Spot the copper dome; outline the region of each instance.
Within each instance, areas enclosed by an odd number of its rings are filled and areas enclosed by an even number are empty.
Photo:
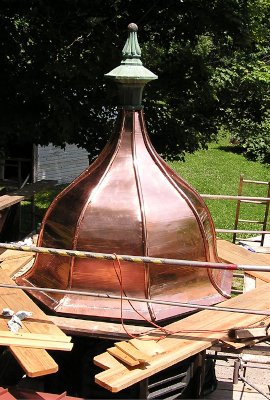
[[[141,95],[144,84],[157,77],[141,65],[140,50],[137,40],[135,24],[131,24],[129,37],[123,51],[122,65],[106,75],[116,80],[120,89],[120,108],[115,131],[110,140],[96,161],[55,198],[44,217],[38,241],[39,246],[100,252],[204,261],[218,261],[214,225],[207,207],[200,196],[191,186],[175,173],[155,151],[147,134],[141,103]],[[151,264],[136,264],[128,262],[121,262],[122,282],[125,296],[206,304],[215,304],[229,296],[231,284],[231,272],[192,267],[181,267]],[[63,257],[56,255],[37,254],[34,265],[29,272],[16,280],[20,284],[63,289],[81,290],[120,295],[119,272],[112,261],[104,260]],[[58,313],[117,319],[121,318],[121,301],[114,299],[102,299],[68,294],[33,292],[34,296],[52,310]],[[122,317],[131,320],[141,320],[145,318],[159,320],[185,313],[188,309],[155,304],[137,303],[124,301],[122,307]]]

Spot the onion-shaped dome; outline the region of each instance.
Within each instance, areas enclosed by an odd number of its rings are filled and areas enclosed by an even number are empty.
[[[114,134],[96,161],[55,198],[44,217],[38,241],[38,246],[97,252],[176,259],[218,262],[214,225],[207,207],[199,194],[161,159],[154,149],[147,134],[141,102],[142,91],[145,83],[158,77],[142,66],[137,38],[137,25],[129,24],[129,37],[123,51],[123,62],[106,76],[115,80],[119,87],[120,99],[119,113]],[[230,294],[231,272],[186,266],[180,267],[170,265],[121,262],[120,267],[109,260],[66,257],[55,255],[37,254],[33,267],[17,280],[18,284],[64,289],[87,291],[111,295],[120,295],[121,291],[127,296],[159,300],[167,300],[208,305],[218,303]],[[34,291],[33,296],[57,313],[90,317],[137,320],[147,319],[161,320],[185,313],[191,309],[155,304],[123,301],[107,298],[95,298],[81,295],[38,292]]]

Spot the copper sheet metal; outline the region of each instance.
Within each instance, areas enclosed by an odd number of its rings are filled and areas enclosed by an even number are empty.
[[[121,110],[119,116],[115,133],[97,160],[62,192],[56,198],[48,210],[42,224],[38,242],[38,246],[84,250],[89,251],[205,261],[218,261],[214,228],[211,216],[201,197],[160,158],[152,146],[147,134],[142,111]],[[231,272],[188,267],[178,268],[172,266],[121,262],[123,290],[127,296],[190,302],[208,305],[218,303],[230,294],[231,282]],[[20,284],[58,288],[79,289],[111,294],[120,294],[119,271],[118,265],[110,261],[73,258],[38,254],[31,270],[16,281]],[[111,299],[100,299],[71,295],[33,293],[35,297],[52,310],[65,314],[75,314],[92,317],[120,319],[121,315],[121,301]],[[123,304],[122,315],[124,319],[139,320],[145,319],[161,320],[187,312],[189,310],[161,305],[131,304],[126,301]]]

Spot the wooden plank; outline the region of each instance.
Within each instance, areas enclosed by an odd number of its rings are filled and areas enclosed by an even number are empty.
[[[115,347],[112,347],[107,349],[107,352],[124,363],[125,364],[132,367],[137,366],[140,364],[139,361],[136,360],[125,353],[119,349]]]
[[[17,258],[10,260],[12,259],[8,259],[4,261],[0,264],[0,268],[6,271],[10,277],[14,275],[17,272],[31,261],[33,260],[34,254],[35,253],[29,253],[22,257]]]
[[[17,361],[22,368],[29,377],[36,377],[57,372],[59,367],[52,357],[48,354],[46,350],[42,349],[25,348],[14,346],[9,346],[10,351]],[[7,329],[7,321],[2,316],[0,319],[0,329],[3,330]],[[8,307],[8,304],[0,297],[0,308]],[[0,274],[2,282],[3,274]],[[4,282],[8,282],[6,278],[5,278]],[[22,329],[27,331],[25,327]]]
[[[25,196],[21,196],[13,195],[14,196],[8,195],[4,195],[0,197],[0,210],[2,210],[6,208],[21,202],[22,201],[27,198]]]
[[[6,249],[8,250],[2,249],[3,251],[0,255],[0,262],[2,263],[3,261],[19,259],[20,258],[27,257],[30,255],[28,254],[34,255],[34,253],[25,252],[23,251],[14,250]]]
[[[139,335],[144,334],[148,331],[150,327],[127,324],[125,325],[126,329],[125,331],[121,323],[116,323],[100,321],[84,320],[75,318],[71,318],[55,316],[47,316],[50,321],[51,321],[66,333],[71,335],[88,336],[100,338],[124,339],[129,338],[127,332],[132,335]]]
[[[140,363],[145,363],[149,361],[151,357],[140,351],[130,343],[128,342],[123,341],[119,342],[116,342],[115,345],[117,348],[121,350],[128,355],[139,362]]]
[[[134,339],[129,340],[131,341],[129,342],[139,350],[149,356],[155,356],[155,355],[164,353],[164,349],[154,340],[142,340],[134,338]]]
[[[64,336],[65,334],[47,318],[46,314],[20,289],[14,289],[0,288],[0,309],[7,307],[16,312],[23,309],[33,313],[32,317],[23,321],[23,327],[20,332],[40,333],[40,334]],[[43,349],[24,348],[17,346],[9,346],[10,350],[27,375],[31,377],[39,376],[55,372],[58,370],[58,366],[49,354]],[[14,284],[14,283],[3,270],[0,270],[0,281],[3,283]],[[7,322],[2,318],[0,318],[0,330],[7,330]]]
[[[37,341],[44,340],[56,342],[60,342],[67,343],[71,342],[71,337],[69,336],[61,335],[51,335],[35,333],[25,332],[21,333],[19,330],[19,332],[15,334],[9,331],[1,330],[0,331],[0,337],[5,338],[15,338],[13,337],[20,339],[39,340]]]
[[[8,347],[19,364],[28,376],[32,378],[54,373],[58,371],[58,366],[54,359],[50,356],[46,350],[42,349],[34,349],[12,346]]]
[[[128,371],[128,368],[123,365],[123,364],[110,354],[108,352],[104,352],[106,353],[103,353],[94,357],[94,364],[98,366],[103,369],[118,368],[126,368]]]
[[[209,310],[204,310],[166,326],[166,328],[175,333],[164,339],[159,340],[158,344],[165,350],[165,353],[152,357],[148,365],[143,369],[134,368],[133,370],[127,371],[122,368],[109,369],[95,376],[96,382],[102,386],[113,392],[117,392],[183,360],[208,348],[222,338],[227,330],[232,327],[238,327],[251,325],[264,319],[262,316],[238,313]],[[264,286],[221,303],[220,306],[235,308],[250,308],[260,310],[270,310],[270,297],[269,295],[270,285],[266,283]],[[153,339],[153,334],[148,334],[149,337]]]
[[[36,340],[28,339],[20,337],[16,337],[14,334],[14,337],[0,337],[0,346],[15,346],[31,348],[43,349],[52,350],[71,351],[73,346],[73,343],[68,343],[56,341],[48,340]]]
[[[109,369],[100,373],[95,376],[95,382],[114,393],[124,389],[146,378],[187,358],[190,356],[194,355],[208,347],[210,347],[212,342],[208,342],[192,343],[187,340],[180,343],[180,347],[173,352],[167,352],[152,358],[148,365],[146,364],[143,369],[135,368],[129,371],[127,371],[122,368]]]
[[[14,191],[10,194],[8,194],[0,196],[0,210],[4,209],[27,199],[39,192],[47,189],[53,186],[57,183],[57,181],[49,180],[44,180],[31,184],[27,184],[23,189],[19,189],[15,191]]]
[[[267,331],[266,327],[258,327],[256,328],[239,328],[235,330],[235,339],[240,339],[253,338],[267,336]]]
[[[225,240],[220,240],[220,238],[217,242],[217,249],[219,257],[226,262],[245,265],[265,265],[270,266],[270,254],[260,254],[252,252],[248,250],[243,247],[232,243]],[[270,282],[270,272],[249,271],[248,274],[252,276],[256,277],[266,282]]]

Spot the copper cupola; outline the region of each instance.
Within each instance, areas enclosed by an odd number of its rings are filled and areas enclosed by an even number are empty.
[[[119,108],[115,131],[96,161],[55,198],[44,217],[38,241],[38,246],[116,254],[176,259],[218,262],[214,225],[207,207],[199,194],[170,168],[154,149],[147,133],[141,101],[144,84],[158,77],[142,65],[140,49],[137,38],[137,26],[130,23],[128,38],[123,50],[123,60],[119,66],[105,76],[115,81],[119,90]],[[111,260],[64,257],[57,255],[37,254],[33,267],[16,281],[20,284],[51,288],[88,291],[111,295],[121,295],[120,283],[126,296],[148,299],[167,300],[208,305],[217,303],[230,296],[231,272],[184,266],[133,263],[125,261],[120,262],[122,283],[119,278],[119,270]],[[157,304],[122,301],[108,298],[95,298],[82,295],[36,292],[31,294],[56,313],[110,319],[120,319],[121,315],[128,320],[141,320],[145,318],[158,321],[185,313],[190,309]]]

